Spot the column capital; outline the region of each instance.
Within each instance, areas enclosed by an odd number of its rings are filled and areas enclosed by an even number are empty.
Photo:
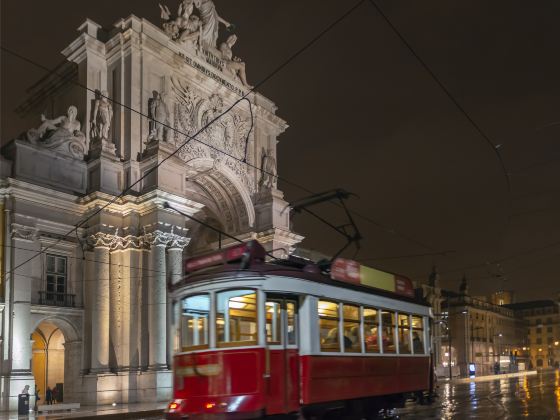
[[[155,246],[167,246],[172,239],[172,234],[164,232],[160,230],[154,230],[153,232],[147,233],[143,236],[143,240],[144,244],[148,247]]]
[[[191,238],[189,238],[179,235],[175,234],[171,234],[172,236],[168,245],[168,250],[178,250],[182,251],[190,242]]]

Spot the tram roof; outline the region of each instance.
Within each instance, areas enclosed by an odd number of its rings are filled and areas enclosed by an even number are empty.
[[[222,280],[229,277],[244,278],[274,276],[296,278],[372,294],[413,303],[430,306],[418,293],[405,295],[362,284],[358,284],[347,279],[334,279],[319,265],[310,261],[295,257],[291,257],[287,259],[265,262],[264,257],[264,249],[255,241],[257,245],[254,249],[257,257],[243,259],[237,251],[233,253],[239,256],[229,261],[225,260],[217,264],[213,263],[206,267],[199,268],[188,274],[179,282],[171,286],[172,290],[176,290],[185,286],[211,280]],[[203,258],[210,261],[213,255],[219,255],[215,252],[198,258]],[[392,273],[386,273],[402,279],[410,280]],[[232,248],[228,248],[231,255]],[[228,252],[227,248],[224,252]]]

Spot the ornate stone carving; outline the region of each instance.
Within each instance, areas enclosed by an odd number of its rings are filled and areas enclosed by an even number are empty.
[[[141,249],[143,246],[143,238],[132,235],[128,235],[123,237],[115,236],[115,242],[113,245],[112,249],[127,249],[131,248],[136,249]]]
[[[240,161],[245,158],[246,140],[249,134],[248,150],[252,150],[253,133],[249,133],[251,126],[251,121],[232,110],[215,121],[208,127],[197,135],[197,140],[192,140],[179,150],[178,155],[186,162],[196,158],[209,158],[225,166],[232,171],[247,188],[251,194],[256,191],[252,168]],[[188,139],[179,133],[193,135],[223,112],[224,106],[222,98],[215,93],[208,98],[205,98],[193,91],[191,87],[177,78],[172,78],[172,88],[175,99],[174,114],[174,142],[177,147]],[[251,164],[254,160],[250,152],[247,157],[247,162]]]
[[[220,50],[224,64],[224,70],[230,73],[233,77],[237,77],[241,82],[244,86],[250,89],[253,88],[247,82],[246,77],[245,64],[240,58],[233,56],[232,47],[236,43],[237,39],[237,35],[231,34],[227,39],[227,40],[220,45]]]
[[[267,152],[263,147],[261,155],[261,176],[259,182],[259,190],[271,188],[276,188],[277,181],[276,174],[276,161],[270,148]]]
[[[30,129],[23,138],[36,145],[76,159],[83,160],[88,148],[86,137],[80,130],[81,126],[80,122],[76,118],[78,109],[74,106],[69,106],[66,116],[60,116],[51,120],[47,119],[44,115],[41,115],[41,125],[36,129]]]
[[[173,238],[173,234],[171,233],[164,232],[160,230],[154,230],[153,232],[147,233],[143,236],[143,241],[145,246],[158,246],[160,245],[167,246]]]
[[[210,0],[193,0],[195,5],[199,12],[202,23],[201,44],[206,47],[216,47],[219,33],[219,24],[222,23],[230,30],[234,29],[232,25],[221,17],[217,13],[214,1]]]
[[[193,13],[194,9],[194,0],[183,0],[179,6],[177,16],[173,19],[171,13],[166,5],[159,5],[161,12],[161,17],[164,22],[162,26],[167,35],[173,40],[187,47],[192,48],[199,46],[202,30],[202,23],[199,16]]]
[[[216,48],[219,31],[219,23],[224,24],[230,30],[234,29],[232,25],[221,17],[217,13],[214,1],[210,0],[182,0],[178,9],[177,16],[173,19],[172,14],[167,6],[159,4],[161,13],[161,17],[164,22],[162,26],[165,32],[174,40],[178,42],[189,42],[198,41],[198,44],[206,48]]]
[[[29,241],[34,241],[37,235],[37,230],[36,228],[13,223],[11,227],[11,237],[14,239],[19,239]]]
[[[150,118],[149,125],[149,135],[148,140],[167,141],[168,139],[169,112],[168,107],[165,101],[165,94],[154,90],[153,93],[153,97],[148,100],[149,118]]]
[[[88,236],[87,239],[87,243],[91,248],[97,247],[114,248],[117,244],[120,238],[115,234],[111,234],[103,232],[98,232]]]
[[[184,249],[189,243],[191,238],[187,238],[183,236],[175,234],[170,234],[172,235],[170,240],[168,244],[168,248],[171,249]]]
[[[91,137],[95,139],[109,140],[110,127],[113,115],[113,110],[112,105],[108,98],[108,94],[107,90],[102,92],[97,92],[96,98],[94,104],[93,113],[91,123]]]

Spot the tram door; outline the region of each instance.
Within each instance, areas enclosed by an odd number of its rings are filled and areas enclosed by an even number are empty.
[[[297,319],[298,300],[294,297],[277,296],[269,294],[266,301],[266,320],[267,354],[266,358],[267,370],[267,413],[271,414],[292,412],[299,410],[299,365]]]

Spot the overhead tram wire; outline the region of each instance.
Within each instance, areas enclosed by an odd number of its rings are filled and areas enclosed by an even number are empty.
[[[367,0],[361,0],[349,9],[341,16],[329,25],[281,64],[240,98],[237,100],[224,111],[214,118],[192,136],[186,133],[181,134],[188,138],[173,152],[167,156],[141,176],[138,180],[124,189],[120,194],[116,196],[104,205],[98,208],[85,219],[77,223],[75,227],[56,241],[22,262],[5,274],[5,277],[10,276],[19,268],[31,261],[38,256],[45,253],[49,249],[57,245],[62,239],[67,237],[84,225],[93,217],[118,200],[166,161],[176,154],[193,139],[199,141],[196,137],[223,116],[229,112],[239,103],[244,100],[248,100],[246,97],[269,80],[290,63],[313,45],[328,32],[352,13]],[[49,68],[34,61],[3,46],[0,46],[1,50],[48,72],[50,74],[61,78],[65,78]],[[126,105],[110,99],[104,96],[113,103],[123,107],[148,119],[148,117],[140,112]],[[73,83],[95,94],[94,90],[78,82]],[[167,128],[179,133],[181,132],[175,129],[167,124],[158,122]]]
[[[500,145],[493,142],[490,138],[478,124],[474,120],[443,83],[420,56],[383,11],[378,5],[375,0],[368,0],[375,9],[401,41],[431,77],[436,84],[437,84],[456,107],[491,148],[497,159],[503,172],[507,187],[508,197],[508,214],[506,222],[506,228],[509,224],[512,211],[512,189],[510,175],[506,167],[499,150]]]

